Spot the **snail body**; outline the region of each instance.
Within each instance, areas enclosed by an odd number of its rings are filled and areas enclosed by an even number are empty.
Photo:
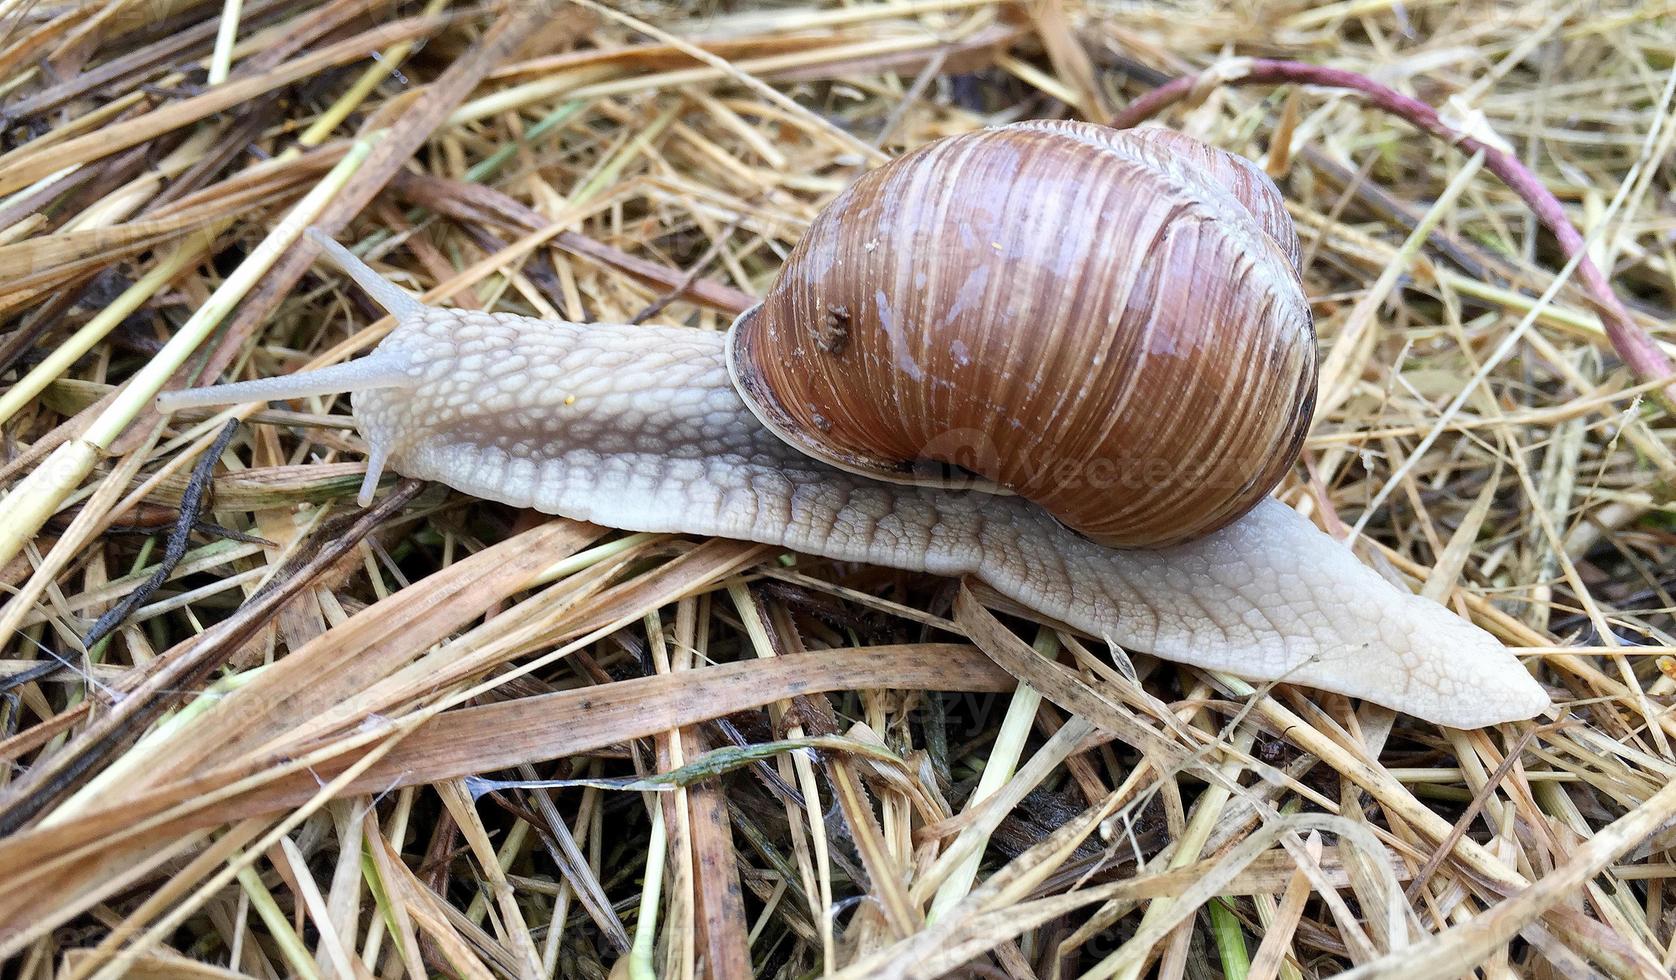
[[[988,131],[992,146],[935,146],[863,178],[827,215],[873,191],[970,183],[961,174],[1025,179],[1057,154],[1081,155],[1084,176],[1110,184],[1095,163],[1142,182],[1155,217],[1128,219],[1151,232],[1114,243],[1102,269],[1072,271],[1023,297],[984,293],[997,304],[958,334],[909,328],[960,287],[888,281],[862,245],[828,240],[878,230],[892,252],[907,248],[919,265],[961,269],[959,249],[940,250],[924,237],[935,208],[848,228],[814,225],[761,305],[741,316],[727,335],[676,327],[588,325],[423,306],[329,239],[324,250],[398,319],[398,326],[368,358],[306,374],[164,394],[160,408],[352,391],[356,425],[370,449],[365,502],[385,466],[482,497],[622,529],[735,537],[834,558],[951,575],[971,574],[1027,607],[1097,637],[1179,661],[1261,680],[1289,680],[1370,700],[1461,728],[1532,716],[1548,705],[1547,695],[1494,638],[1432,602],[1397,590],[1294,512],[1266,496],[1296,455],[1314,391],[1314,339],[1296,270],[1296,241],[1273,186],[1247,163],[1172,134],[1123,141],[1102,127],[1025,125]],[[1172,452],[1209,460],[1210,488],[1192,485],[1172,469],[1162,489],[1095,486],[1087,471],[1102,459],[1131,464]],[[1061,373],[1118,346],[1135,330],[1152,339],[1132,357],[1167,380],[1091,399],[1101,372]],[[993,221],[978,246],[1000,254],[1041,230],[1014,220],[1013,198],[984,198]],[[1117,334],[1059,349],[1051,337],[1019,342],[1017,329],[1062,330],[1080,321]],[[1063,432],[1016,435],[1031,424],[1051,427],[1079,396],[1090,408]],[[1094,246],[1103,226],[1091,219],[1062,234],[1067,246]],[[1133,277],[1104,294],[1075,291],[1093,273]],[[1189,363],[1217,343],[1235,344],[1231,367]],[[1041,454],[1058,441],[1082,454],[1056,472]],[[1126,426],[1151,444],[1102,447],[1101,438]],[[1190,395],[1213,403],[1185,414],[1174,404]],[[1244,384],[1273,405],[1238,404]],[[1043,266],[1074,269],[1075,248]],[[994,407],[1019,391],[1030,397],[1013,410]],[[1180,301],[1168,312],[1146,305],[1164,295]]]

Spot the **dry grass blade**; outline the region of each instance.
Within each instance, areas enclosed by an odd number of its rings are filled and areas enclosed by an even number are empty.
[[[1676,90],[1670,5],[1367,3],[950,0],[459,4],[450,0],[198,0],[157,4],[0,0],[0,882],[0,973],[8,977],[890,977],[1669,976],[1676,962],[1676,428],[1665,388],[1676,347]],[[1333,696],[1183,667],[1067,630],[982,586],[686,534],[637,533],[524,511],[386,475],[371,510],[353,509],[369,446],[341,395],[157,415],[158,390],[353,363],[394,323],[295,239],[318,224],[413,296],[473,310],[719,332],[760,299],[814,218],[866,168],[940,137],[1029,118],[1152,119],[1253,160],[1273,177],[1302,236],[1302,274],[1322,348],[1321,394],[1301,459],[1276,492],[1393,581],[1476,621],[1517,651],[1557,705],[1547,718],[1466,733]],[[998,299],[1031,272],[985,286]],[[1034,379],[1075,395],[1079,378]]]
[[[414,18],[390,23],[324,48],[261,75],[229,83],[204,94],[132,120],[57,144],[41,152],[16,151],[0,158],[0,194],[8,194],[67,167],[78,166],[158,136],[244,102],[267,91],[301,79],[330,66],[364,57],[368,50],[433,33],[446,22],[439,18]]]

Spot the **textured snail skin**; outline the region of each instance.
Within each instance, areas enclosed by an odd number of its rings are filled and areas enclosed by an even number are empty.
[[[808,459],[765,430],[728,379],[724,336],[685,328],[592,326],[420,306],[333,244],[328,250],[401,319],[398,327],[370,357],[322,372],[172,393],[160,400],[161,409],[350,390],[357,427],[372,449],[367,497],[384,462],[408,476],[434,480],[476,496],[628,530],[690,533],[740,538],[823,556],[948,575],[970,574],[1032,609],[1109,642],[1260,681],[1284,680],[1366,699],[1442,724],[1466,728],[1531,717],[1550,705],[1545,692],[1498,641],[1433,602],[1399,591],[1283,504],[1266,499],[1243,518],[1202,540],[1158,551],[1119,551],[1080,538],[1023,498],[879,482]]]

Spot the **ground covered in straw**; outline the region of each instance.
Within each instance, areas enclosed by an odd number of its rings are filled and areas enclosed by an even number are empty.
[[[1675,45],[1667,4],[1382,2],[1114,3],[929,0],[821,4],[227,0],[0,0],[0,487],[0,972],[12,977],[83,976],[1097,976],[1665,976],[1676,961],[1671,621],[1676,585],[1676,425],[1657,395],[1676,291]],[[515,510],[391,475],[370,509],[355,507],[364,451],[340,396],[157,416],[152,396],[193,379],[264,377],[349,358],[391,325],[295,236],[309,222],[350,244],[406,289],[457,306],[593,321],[645,320],[718,330],[764,289],[812,216],[865,168],[931,138],[1027,117],[1110,119],[1162,84],[1215,67],[1155,119],[1251,158],[1273,173],[1294,210],[1324,352],[1320,411],[1301,461],[1277,492],[1390,578],[1449,605],[1517,648],[1557,705],[1537,721],[1463,732],[1284,685],[1263,691],[1040,624],[974,586],[679,535],[630,534]],[[1247,57],[1347,68],[1430,105],[1476,142],[1438,140],[1343,89],[1255,79]],[[1493,172],[1482,147],[1502,148],[1546,185],[1622,306],[1593,291],[1566,247]]]

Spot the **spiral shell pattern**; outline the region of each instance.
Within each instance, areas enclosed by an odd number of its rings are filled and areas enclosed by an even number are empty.
[[[734,323],[728,365],[741,394],[766,426],[811,456],[850,470],[900,482],[971,483],[1025,496],[1089,539],[1119,547],[1163,546],[1200,537],[1233,521],[1271,491],[1296,459],[1314,407],[1317,351],[1310,309],[1299,278],[1297,237],[1278,191],[1262,172],[1243,159],[1163,129],[1122,131],[1081,123],[1034,121],[938,140],[862,177],[814,220],[762,303]]]

